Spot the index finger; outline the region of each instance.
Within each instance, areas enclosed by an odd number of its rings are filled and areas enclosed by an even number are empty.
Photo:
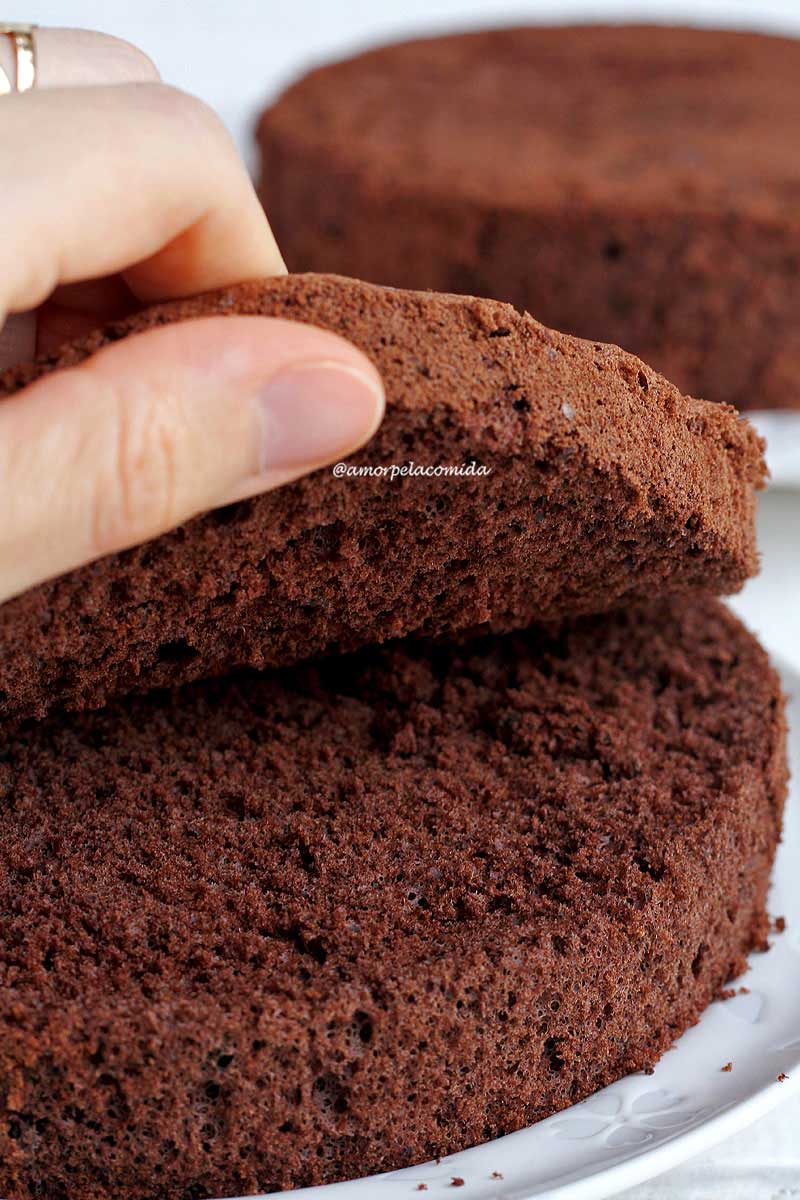
[[[157,82],[71,89],[53,89],[4,97],[0,141],[0,163],[6,164],[0,203],[0,227],[6,234],[0,241],[0,314],[27,310],[43,302],[59,284],[122,272],[135,295],[144,302],[184,296],[237,282],[286,271],[262,208],[230,137],[218,117],[199,100]]]

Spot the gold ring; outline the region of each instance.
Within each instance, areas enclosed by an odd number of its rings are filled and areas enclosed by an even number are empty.
[[[15,84],[13,88],[6,72],[0,66],[0,95],[9,93],[13,91],[26,92],[35,86],[37,68],[34,32],[36,25],[7,23],[0,25],[0,34],[8,37],[14,48],[16,73]]]

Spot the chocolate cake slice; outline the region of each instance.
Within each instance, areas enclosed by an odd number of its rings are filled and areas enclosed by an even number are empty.
[[[800,155],[794,152],[800,120],[800,40],[690,28],[590,27],[499,29],[388,46],[312,72],[283,94],[261,119],[262,197],[291,270],[333,270],[388,284],[487,295],[512,302],[555,328],[621,345],[640,355],[687,392],[745,407],[800,407]]]
[[[677,601],[456,646],[405,643],[273,674],[249,674],[122,702],[104,712],[58,717],[2,735],[0,761],[0,1194],[10,1200],[205,1200],[343,1179],[427,1160],[536,1122],[623,1075],[650,1067],[766,939],[766,888],[778,837],[787,775],[780,684],[756,642],[718,600]]]
[[[210,314],[266,314],[316,324],[348,337],[375,361],[385,382],[389,405],[383,427],[351,464],[384,469],[406,465],[475,469],[464,475],[334,477],[328,469],[260,498],[210,513],[145,546],[109,557],[23,595],[0,608],[0,716],[41,715],[53,705],[77,709],[99,705],[116,693],[222,673],[233,666],[283,665],[321,652],[352,649],[404,634],[449,635],[481,626],[500,631],[672,592],[733,591],[755,570],[753,499],[764,473],[759,439],[732,410],[685,397],[638,360],[615,348],[556,334],[507,305],[478,299],[397,291],[336,277],[310,275],[269,280],[159,307],[112,325],[46,359],[0,376],[0,394],[11,392],[48,370],[71,366],[111,341],[164,323]]]

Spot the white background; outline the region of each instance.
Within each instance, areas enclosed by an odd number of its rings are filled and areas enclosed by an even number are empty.
[[[74,0],[44,0],[3,5],[3,19],[100,29],[135,42],[154,59],[165,80],[200,95],[218,110],[233,132],[247,160],[253,163],[252,124],[260,106],[287,82],[313,64],[381,40],[433,30],[530,21],[641,20],[703,24],[800,34],[800,0],[773,0],[759,4],[737,0],[697,0],[693,3],[613,0],[554,0],[524,4],[490,0],[189,0]],[[629,1200],[772,1200],[782,1197],[800,1197],[800,1150],[795,1130],[800,1129],[800,1101],[794,1101],[713,1155],[626,1194]],[[762,499],[760,522],[763,571],[733,604],[772,652],[800,663],[800,492],[773,490]],[[800,155],[800,129],[797,144],[786,151]]]

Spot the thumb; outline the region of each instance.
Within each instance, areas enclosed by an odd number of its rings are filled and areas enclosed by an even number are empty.
[[[150,539],[201,512],[270,489],[348,454],[372,436],[383,415],[383,391],[377,371],[357,349],[330,332],[276,318],[211,317],[149,331],[106,347],[81,365],[48,375],[0,404],[0,601],[95,558]]]

